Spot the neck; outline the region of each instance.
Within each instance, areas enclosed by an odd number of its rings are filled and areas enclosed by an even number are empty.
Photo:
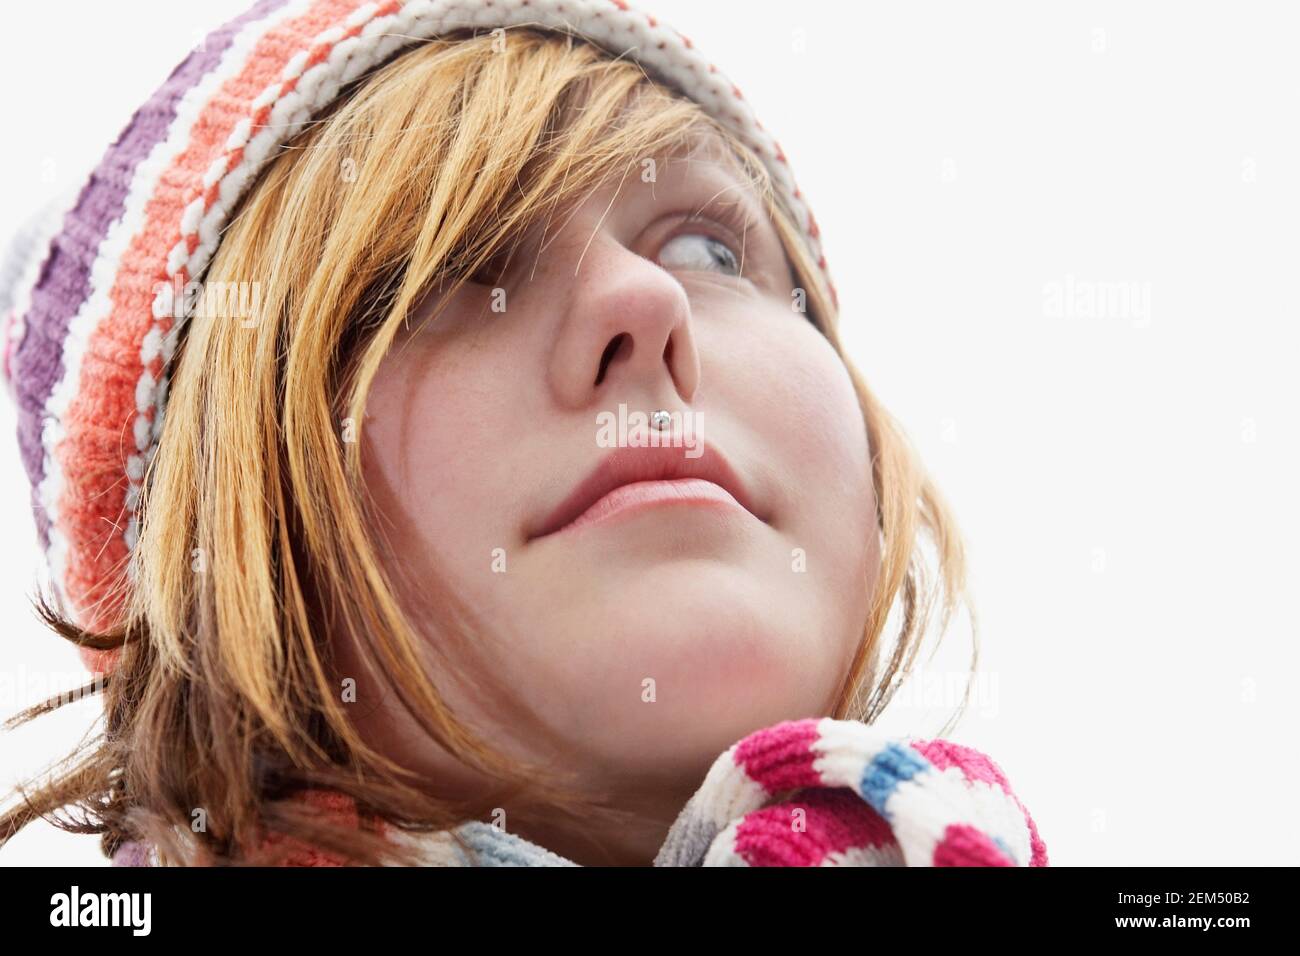
[[[565,826],[540,821],[533,824],[524,824],[516,829],[516,835],[563,857],[581,866],[651,866],[670,826],[649,821],[636,821],[622,827]]]
[[[507,821],[506,828],[516,835],[582,866],[651,866],[675,820],[694,791],[665,790],[646,786],[633,799],[617,801],[618,817],[611,819],[601,816],[562,813],[552,810],[534,815],[522,813]]]

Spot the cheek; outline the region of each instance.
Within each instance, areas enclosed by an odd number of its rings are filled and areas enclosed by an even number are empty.
[[[501,473],[498,461],[502,434],[507,434],[510,402],[494,384],[500,373],[490,350],[449,347],[432,348],[417,342],[409,348],[391,351],[376,378],[368,399],[363,438],[363,469],[367,486],[386,518],[386,535],[399,562],[417,568],[434,557],[445,572],[464,581],[464,571],[486,567],[491,555],[484,551],[485,515],[490,523],[504,490],[495,486]]]
[[[864,420],[851,379],[841,358],[827,340],[808,323],[781,322],[751,326],[741,342],[730,343],[718,353],[729,357],[732,367],[718,372],[737,382],[739,391],[727,398],[745,405],[744,417],[765,435],[762,445],[773,459],[791,530],[835,527],[856,534],[868,525],[876,507],[870,473],[870,451]]]
[[[863,634],[879,574],[881,547],[877,522],[877,503],[871,472],[871,450],[862,411],[851,378],[839,355],[819,332],[799,337],[789,351],[791,383],[795,406],[790,412],[791,440],[785,451],[798,471],[800,486],[792,490],[793,500],[803,502],[803,527],[808,538],[806,563],[809,574],[818,579],[829,610],[826,616],[833,633],[843,634],[842,657],[837,673],[844,674]]]
[[[831,628],[854,636],[865,619],[878,566],[880,545],[876,526],[876,500],[871,475],[871,453],[862,412],[848,370],[830,343],[810,325],[784,322],[750,327],[744,341],[720,352],[736,364],[718,374],[729,376],[739,390],[726,399],[744,405],[744,418],[758,430],[754,447],[763,448],[778,487],[774,523],[785,539],[793,560],[799,563],[819,590]]]
[[[870,491],[870,483],[866,481],[870,458],[864,420],[848,373],[838,354],[819,333],[810,331],[794,337],[787,345],[783,358],[788,382],[789,408],[785,411],[791,452],[803,459],[824,483],[816,486],[824,491],[820,499],[830,503],[847,496],[861,496],[864,491]]]

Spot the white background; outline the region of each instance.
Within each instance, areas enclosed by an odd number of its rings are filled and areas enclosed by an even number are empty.
[[[992,754],[1036,819],[1055,865],[1297,863],[1295,730],[1297,509],[1296,355],[1300,77],[1295,8],[1283,3],[905,3],[652,1],[642,5],[690,36],[746,93],[766,127],[776,132],[818,217],[843,306],[846,341],[871,385],[900,419],[956,511],[970,546],[982,649],[971,711],[949,736]],[[0,107],[7,145],[0,152],[0,233],[6,235],[45,199],[78,182],[132,113],[204,32],[244,10],[245,0],[77,2],[9,7],[0,39]],[[40,560],[15,441],[0,442],[0,621],[0,714],[82,679],[76,654],[39,628],[26,602]],[[0,737],[0,786],[37,771],[92,724],[94,700]],[[32,826],[0,853],[0,863],[102,863],[95,839]],[[912,685],[882,722],[902,734],[935,735],[957,694]],[[1149,309],[1112,314],[1053,308],[1051,289],[1089,290],[1116,283],[1149,295]],[[957,627],[933,664],[938,675],[959,671],[969,652],[969,630]],[[5,403],[0,428],[11,436],[15,418]]]

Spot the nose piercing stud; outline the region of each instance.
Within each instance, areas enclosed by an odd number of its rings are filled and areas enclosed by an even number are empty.
[[[671,422],[671,414],[666,410],[658,410],[653,412],[650,418],[651,424],[657,429],[662,430],[668,427]]]

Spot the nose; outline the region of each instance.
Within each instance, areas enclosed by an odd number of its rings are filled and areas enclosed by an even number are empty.
[[[635,402],[663,403],[675,395],[683,402],[691,401],[700,381],[700,358],[693,333],[689,299],[682,285],[662,268],[625,247],[612,236],[602,233],[593,239],[579,265],[565,315],[555,341],[549,368],[550,385],[558,404],[575,410],[606,399]]]

